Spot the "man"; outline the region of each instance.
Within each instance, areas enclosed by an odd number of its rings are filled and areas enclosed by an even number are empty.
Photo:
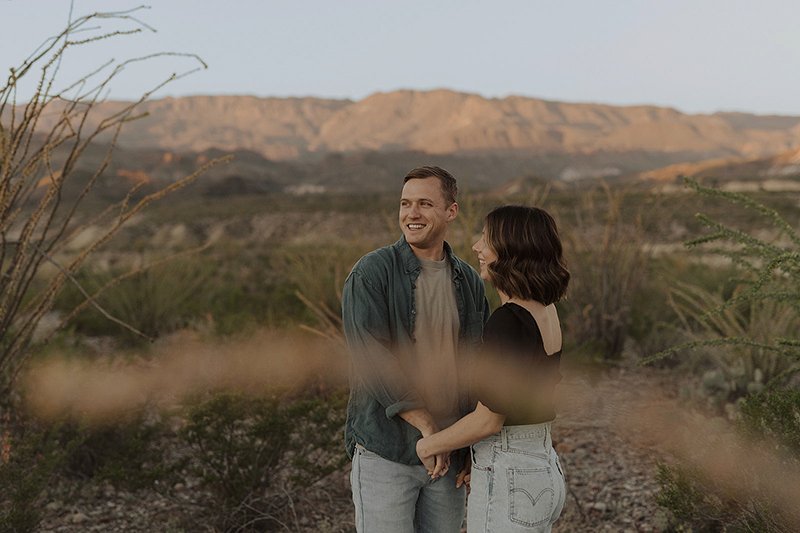
[[[478,345],[489,311],[482,282],[475,270],[455,255],[445,240],[448,226],[458,214],[456,181],[450,173],[440,167],[419,167],[405,177],[400,204],[399,221],[403,236],[394,244],[374,251],[359,259],[348,277],[343,290],[343,323],[353,369],[344,440],[352,462],[351,483],[358,531],[367,533],[422,532],[458,532],[464,516],[465,486],[456,487],[456,473],[464,464],[458,457],[450,469],[448,456],[437,456],[434,465],[423,466],[416,454],[416,441],[448,426],[471,409],[464,395],[459,393],[458,370],[461,361]]]

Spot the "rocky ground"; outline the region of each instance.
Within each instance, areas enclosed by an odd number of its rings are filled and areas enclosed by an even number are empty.
[[[619,399],[633,400],[650,394],[661,378],[656,371],[614,371],[596,379],[580,378],[562,384],[562,397],[567,396],[561,415],[554,426],[553,438],[565,470],[569,491],[564,511],[555,529],[559,532],[631,532],[664,531],[668,524],[668,517],[654,501],[658,488],[655,478],[656,458],[653,448],[634,443],[619,421]],[[213,511],[207,494],[200,488],[198,480],[187,479],[171,486],[133,492],[117,489],[107,483],[99,484],[62,481],[53,485],[46,501],[46,516],[38,530],[42,532],[194,532],[213,531],[207,520]],[[292,500],[284,531],[353,532],[353,519],[349,494],[348,467],[325,479],[305,495]]]

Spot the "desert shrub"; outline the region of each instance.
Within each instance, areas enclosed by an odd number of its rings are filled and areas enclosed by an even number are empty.
[[[311,322],[310,315],[295,294],[296,289],[288,283],[253,280],[252,284],[244,279],[232,279],[222,280],[216,279],[209,288],[209,302],[208,311],[213,319],[214,331],[217,335],[228,336],[255,329],[259,326],[283,327],[295,323]]]
[[[605,359],[616,359],[621,355],[630,329],[633,301],[648,274],[649,252],[646,245],[645,232],[638,213],[627,213],[622,210],[626,191],[612,189],[607,185],[602,188],[602,196],[596,190],[582,194],[580,207],[576,209],[574,222],[562,229],[566,260],[572,276],[565,306],[565,327],[570,337],[578,344],[590,346]]]
[[[346,278],[356,261],[369,250],[359,243],[339,245],[319,246],[312,249],[307,248],[286,247],[276,259],[275,265],[276,269],[284,279],[296,288],[295,297],[309,310],[311,317],[310,323],[302,325],[305,329],[339,343],[343,343],[341,320],[341,292]]]
[[[800,340],[797,335],[800,316],[800,236],[778,212],[744,195],[709,189],[689,180],[688,185],[705,196],[726,201],[758,215],[772,231],[769,238],[753,235],[753,230],[735,228],[702,215],[697,218],[712,233],[689,242],[692,247],[713,243],[717,245],[709,252],[728,258],[738,271],[735,289],[729,294],[721,295],[695,285],[684,284],[673,294],[683,302],[674,306],[689,333],[701,336],[656,355],[651,360],[689,350],[710,350],[711,360],[720,371],[734,377],[745,375],[744,385],[721,383],[744,398],[741,402],[739,430],[752,436],[767,438],[758,446],[771,447],[778,443],[779,459],[795,468],[800,464],[800,393],[794,384],[800,358]],[[662,487],[658,503],[672,511],[681,523],[694,530],[723,531],[795,531],[796,525],[778,503],[769,500],[759,488],[760,484],[772,482],[760,478],[755,471],[747,497],[732,495],[710,479],[679,465],[661,468],[659,478]]]
[[[86,306],[69,322],[76,332],[91,336],[109,336],[117,338],[128,344],[135,344],[145,339],[152,339],[184,327],[203,313],[207,307],[206,288],[209,278],[208,266],[201,261],[175,260],[148,268],[141,269],[132,275],[115,272],[88,271],[80,276],[81,286],[90,293],[100,293],[94,298],[104,310],[129,327],[124,327],[116,321],[110,320],[95,307]],[[67,312],[84,302],[84,294],[76,286],[69,286],[57,299],[55,308]],[[142,334],[131,332],[131,327]]]
[[[93,46],[108,39],[137,33],[150,27],[130,15],[136,8],[125,12],[97,13],[71,18],[64,30],[47,40],[18,65],[5,70],[11,72],[0,87],[0,234],[3,244],[0,262],[0,392],[7,392],[23,369],[36,326],[52,308],[55,297],[65,286],[76,282],[74,275],[91,255],[116,235],[123,226],[151,203],[192,182],[200,172],[159,185],[145,192],[142,184],[120,187],[112,200],[97,192],[103,184],[120,131],[126,123],[140,116],[139,107],[150,95],[150,91],[137,100],[104,115],[98,106],[117,76],[128,67],[144,58],[119,62],[111,61],[82,79],[63,81],[58,79],[59,67],[76,46]],[[36,88],[25,104],[17,104],[18,92],[27,85]],[[115,22],[129,26],[107,31],[97,22]],[[158,88],[182,76],[175,73],[152,89]],[[80,168],[78,162],[89,162],[90,170]],[[185,55],[200,65],[205,65],[195,56]],[[102,139],[106,144],[101,147],[95,142]],[[88,229],[89,239],[81,239]],[[155,53],[147,58],[166,55]]]
[[[282,268],[282,249],[277,246],[268,252],[260,249],[255,250],[230,242],[212,249],[211,259],[213,263],[209,280],[203,290],[207,303],[207,313],[212,317],[215,333],[226,336],[254,329],[259,326],[284,327],[299,323],[309,323],[314,319],[294,292],[298,289],[293,281],[287,278]],[[230,261],[229,257],[236,257],[237,261]]]
[[[755,299],[729,304],[745,287],[739,286],[727,299],[720,293],[693,284],[677,283],[670,291],[669,301],[679,319],[679,327],[689,341],[698,343],[692,351],[692,357],[706,362],[711,369],[707,371],[706,380],[711,384],[715,394],[722,395],[722,399],[732,401],[751,393],[757,392],[775,379],[783,379],[797,367],[797,360],[785,351],[772,349],[769,344],[773,339],[786,338],[800,330],[800,315],[790,306],[777,300]],[[713,340],[724,341],[718,345],[705,343]],[[730,339],[742,339],[743,342],[726,343]],[[717,312],[707,313],[715,308]]]
[[[769,239],[754,235],[755,231],[728,226],[700,213],[697,218],[711,233],[686,243],[691,248],[704,247],[703,252],[727,258],[736,269],[737,274],[731,294],[719,294],[698,285],[683,283],[673,291],[674,308],[680,317],[686,331],[693,339],[652,356],[647,361],[652,361],[690,350],[714,349],[711,353],[717,355],[716,362],[721,371],[736,374],[744,372],[747,379],[775,386],[787,385],[800,368],[800,341],[797,337],[800,312],[800,235],[777,211],[762,204],[745,195],[706,188],[688,179],[687,184],[703,195],[742,207],[761,216],[762,225],[772,231]],[[757,392],[762,387],[751,387],[751,392]],[[763,378],[754,379],[758,373]]]
[[[214,525],[220,531],[269,531],[287,528],[286,523],[293,521],[292,510],[293,499],[310,486],[342,466],[341,439],[345,399],[340,393],[330,396],[314,395],[297,398],[267,397],[252,397],[222,392],[190,408],[187,415],[187,423],[181,434],[191,448],[190,468],[203,479],[213,496],[215,509]]]
[[[762,436],[775,443],[782,452],[800,459],[800,389],[767,389],[746,398],[741,404],[741,422],[744,429],[751,435]]]

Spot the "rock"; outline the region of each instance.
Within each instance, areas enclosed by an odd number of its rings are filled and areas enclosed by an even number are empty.
[[[62,506],[62,504],[58,501],[53,501],[49,503],[45,506],[45,510],[52,512],[53,511],[58,511]]]
[[[724,375],[720,370],[709,370],[704,373],[702,377],[702,384],[705,389],[711,392],[727,392],[729,388]]]
[[[69,519],[69,521],[73,524],[82,524],[86,522],[89,518],[86,514],[79,512],[72,514]]]
[[[104,497],[108,498],[112,496],[116,493],[116,489],[115,488],[112,484],[108,483],[104,485],[103,489],[103,493]]]

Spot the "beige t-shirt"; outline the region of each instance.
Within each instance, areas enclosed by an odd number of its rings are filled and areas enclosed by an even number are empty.
[[[451,267],[446,258],[440,261],[420,260],[422,269],[416,283],[415,294],[416,319],[415,328],[417,359],[417,379],[423,399],[440,428],[449,427],[458,417],[458,383],[456,361],[456,352],[458,343],[459,319],[451,273]]]

